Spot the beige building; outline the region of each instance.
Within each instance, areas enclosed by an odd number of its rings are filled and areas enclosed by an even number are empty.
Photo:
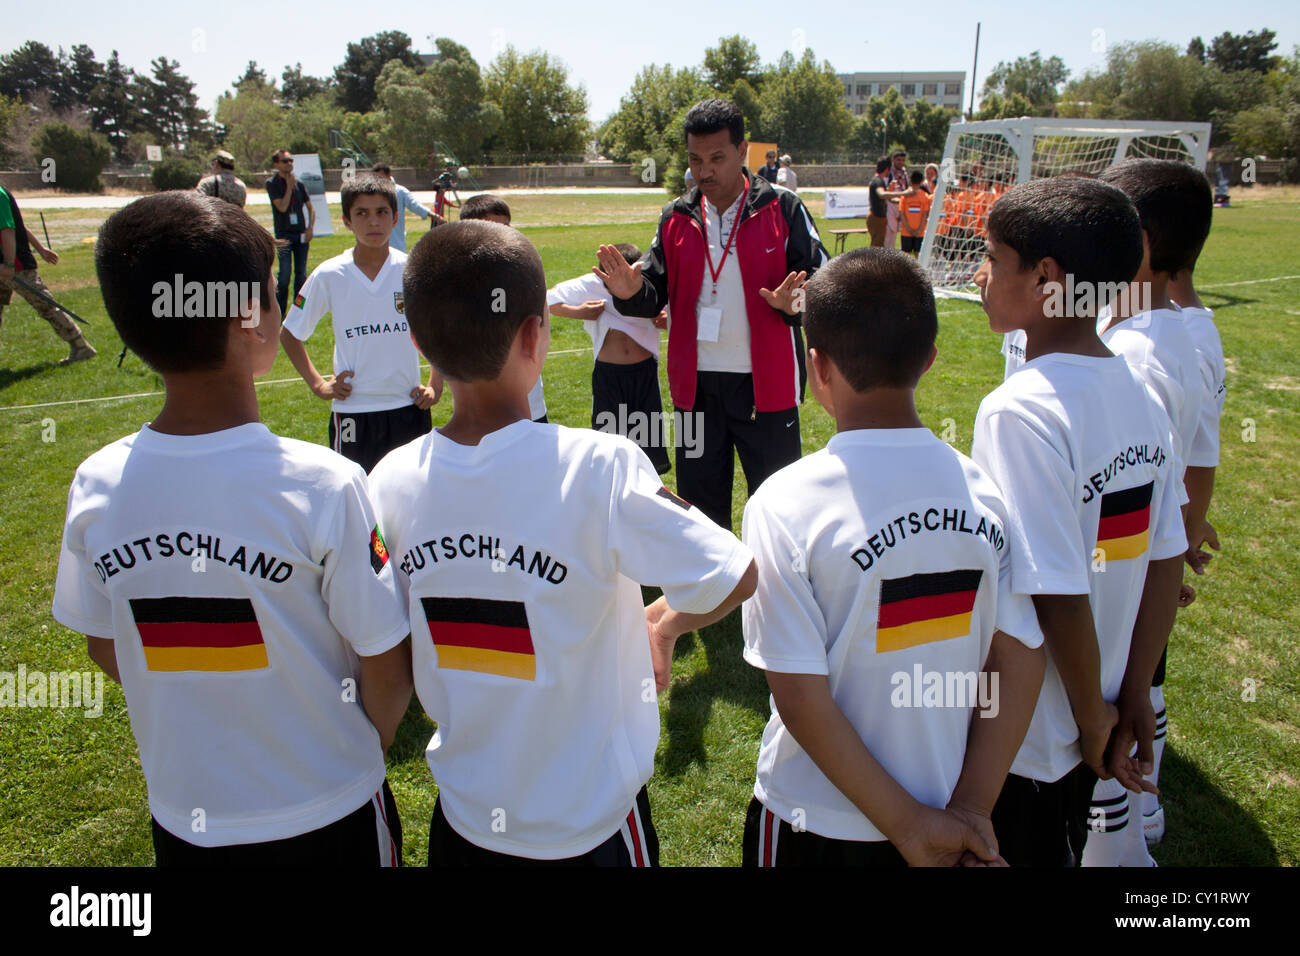
[[[843,86],[843,102],[854,115],[862,115],[871,96],[881,95],[891,86],[896,87],[905,105],[924,100],[935,106],[957,109],[963,109],[965,72],[864,72],[836,75]]]

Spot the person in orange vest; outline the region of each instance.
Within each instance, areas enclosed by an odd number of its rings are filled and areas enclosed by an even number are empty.
[[[915,256],[919,255],[933,197],[925,190],[925,178],[921,171],[913,171],[910,175],[910,187],[899,199],[900,226],[899,230],[901,251]]]

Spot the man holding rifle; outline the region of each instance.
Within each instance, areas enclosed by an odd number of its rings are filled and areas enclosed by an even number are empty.
[[[69,343],[71,353],[58,364],[67,365],[96,356],[96,350],[90,346],[73,320],[56,305],[38,274],[33,249],[49,264],[56,264],[60,256],[43,245],[35,235],[25,227],[16,199],[0,185],[0,326],[2,326],[4,309],[15,290],[51,325],[60,338]]]

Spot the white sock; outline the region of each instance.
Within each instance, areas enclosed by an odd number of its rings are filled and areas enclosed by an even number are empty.
[[[1151,687],[1150,696],[1152,708],[1156,716],[1156,727],[1153,748],[1153,772],[1144,778],[1158,786],[1159,773],[1166,740],[1167,716],[1163,685]],[[1141,802],[1143,816],[1153,814],[1160,806],[1159,796],[1144,791]]]

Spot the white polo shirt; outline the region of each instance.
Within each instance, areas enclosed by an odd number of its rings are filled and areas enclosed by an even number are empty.
[[[1101,695],[1113,703],[1120,689],[1149,561],[1181,556],[1187,546],[1179,508],[1181,475],[1170,449],[1172,438],[1164,411],[1124,358],[1051,353],[1026,363],[983,400],[976,418],[972,456],[1004,493],[1010,538],[1019,559],[1012,569],[1012,592],[1024,595],[1089,595],[1099,644]],[[1049,654],[1042,691],[1026,738],[1011,768],[1014,774],[1047,782],[1057,780],[1079,763],[1078,731],[1061,678]]]
[[[1043,641],[1030,599],[1011,594],[1012,550],[1005,507],[994,483],[972,462],[923,428],[858,430],[836,433],[824,449],[780,469],[746,503],[743,537],[758,558],[759,582],[755,595],[742,606],[746,661],[767,671],[827,675],[834,700],[879,764],[920,803],[944,808],[960,775],[981,672],[996,627],[1034,648]],[[755,796],[778,817],[834,840],[880,841],[886,836],[828,780],[784,724],[773,702],[758,761]]]
[[[379,518],[409,604],[416,689],[426,711],[439,725],[425,751],[448,822],[464,838],[487,850],[541,860],[583,855],[612,836],[629,815],[637,793],[651,775],[660,722],[640,582],[661,586],[672,608],[689,612],[709,612],[732,592],[753,558],[747,547],[665,489],[643,451],[622,436],[521,420],[487,435],[475,446],[459,445],[436,431],[389,453],[369,477]]]
[[[752,373],[752,358],[750,350],[750,329],[737,249],[739,240],[737,220],[747,194],[743,189],[730,207],[721,213],[702,195],[701,207],[705,225],[705,236],[713,269],[720,268],[716,296],[709,266],[706,262],[697,308],[714,307],[723,310],[716,340],[697,337],[698,371]],[[731,241],[730,251],[723,262],[723,251],[734,226],[737,234]]]
[[[209,847],[287,839],[336,822],[371,800],[386,775],[379,737],[358,701],[356,655],[375,656],[397,645],[409,631],[360,468],[324,447],[274,435],[258,422],[206,435],[182,436],[157,433],[146,426],[83,461],[71,486],[53,606],[55,620],[80,633],[112,640],[147,787],[150,812],[167,831],[194,845]]]
[[[351,394],[345,399],[333,399],[332,410],[339,412],[363,413],[411,406],[410,392],[421,383],[418,352],[412,342],[404,311],[402,280],[407,254],[389,247],[387,261],[372,282],[354,262],[352,248],[320,264],[307,279],[284,321],[284,328],[301,341],[307,341],[326,312],[332,314],[334,339],[333,372],[353,371]]]

